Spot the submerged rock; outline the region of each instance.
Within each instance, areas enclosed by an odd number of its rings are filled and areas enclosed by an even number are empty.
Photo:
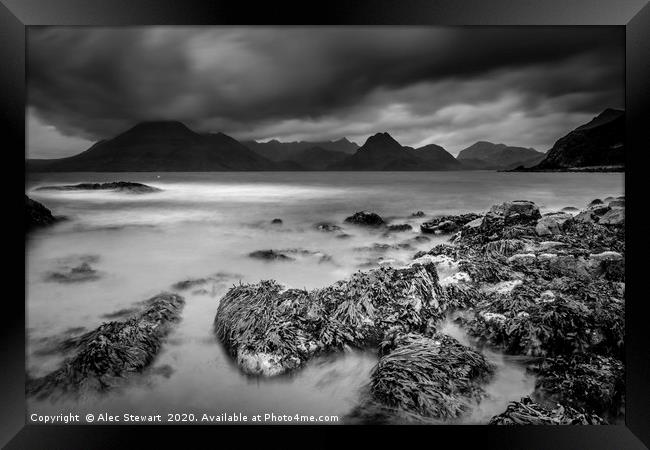
[[[493,425],[597,425],[606,424],[603,419],[593,414],[589,414],[572,408],[559,405],[553,409],[549,409],[541,405],[536,403],[529,397],[525,397],[517,402],[511,402],[508,406],[505,412],[493,417],[488,424]]]
[[[25,194],[25,215],[24,215],[26,230],[29,231],[37,228],[44,227],[54,224],[57,220],[57,218],[53,216],[50,210],[42,204],[36,201],[31,199]]]
[[[270,249],[268,250],[260,250],[249,253],[249,257],[257,259],[260,259],[268,261],[273,261],[277,260],[282,261],[292,261],[296,259],[276,250]]]
[[[82,183],[74,185],[67,185],[45,186],[37,188],[37,190],[112,190],[129,192],[134,193],[149,193],[162,191],[161,189],[139,183],[134,182],[116,181],[118,182],[94,183]]]
[[[48,280],[63,283],[76,283],[96,280],[100,278],[98,271],[92,268],[88,262],[84,262],[80,265],[72,268],[67,272],[52,272],[46,276]]]
[[[315,228],[320,231],[327,232],[337,232],[342,231],[342,227],[331,223],[323,222],[315,225]]]
[[[345,219],[344,222],[364,226],[377,227],[385,225],[385,221],[377,214],[373,212],[361,211],[362,212],[357,212],[350,216]]]
[[[274,218],[273,220],[272,218],[271,224],[276,225],[282,225],[283,223],[282,219],[278,218]]]
[[[388,226],[387,230],[391,232],[399,232],[410,231],[412,230],[412,226],[408,224],[394,224]]]
[[[143,302],[141,311],[125,321],[114,321],[105,323],[96,329],[75,339],[76,354],[65,360],[60,368],[41,378],[29,380],[26,387],[27,394],[41,398],[55,394],[76,393],[87,391],[105,391],[122,382],[132,374],[141,372],[152,363],[161,346],[164,339],[170,331],[172,324],[180,320],[180,312],[184,304],[184,299],[177,295],[164,293]]]
[[[411,214],[412,217],[424,217],[425,215],[426,214],[422,211],[420,210]]]

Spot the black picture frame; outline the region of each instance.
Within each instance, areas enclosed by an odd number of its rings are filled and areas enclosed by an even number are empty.
[[[198,447],[197,439],[204,439],[211,445],[259,441],[259,445],[313,447],[341,445],[341,434],[357,433],[392,446],[419,445],[417,439],[434,446],[453,444],[455,448],[590,449],[640,449],[650,447],[650,340],[646,325],[650,301],[643,291],[644,254],[648,246],[647,231],[633,232],[634,224],[643,225],[643,152],[650,151],[648,135],[650,84],[650,6],[647,0],[400,0],[350,0],[346,2],[263,2],[206,0],[0,0],[0,115],[4,147],[6,206],[7,243],[15,243],[15,254],[4,255],[17,274],[6,273],[7,281],[18,280],[23,269],[16,261],[24,261],[17,239],[23,227],[14,214],[22,218],[23,194],[18,192],[24,159],[18,149],[25,148],[26,62],[26,26],[46,25],[118,26],[125,25],[380,25],[500,25],[513,26],[610,25],[624,27],[626,36],[626,118],[627,148],[625,181],[627,226],[626,231],[626,426],[517,427],[467,426],[405,427],[275,427],[145,426],[65,425],[49,426],[27,424],[25,405],[25,330],[24,285],[3,299],[3,320],[1,325],[0,406],[2,417],[0,425],[0,443],[9,449],[36,448],[130,448],[143,437],[148,447],[156,445],[155,441],[175,446]]]

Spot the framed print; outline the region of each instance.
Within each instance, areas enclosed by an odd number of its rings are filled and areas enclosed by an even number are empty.
[[[109,448],[134,446],[137,439],[177,446],[202,438],[331,446],[358,432],[396,446],[416,437],[467,447],[546,449],[599,448],[643,449],[648,447],[650,353],[645,328],[647,305],[641,290],[647,237],[632,226],[643,223],[642,160],[647,143],[650,8],[645,1],[601,2],[368,1],[314,5],[287,3],[259,5],[214,1],[2,1],[2,95],[10,205],[23,210],[24,258],[24,291],[8,296],[3,333],[3,444],[8,448]]]

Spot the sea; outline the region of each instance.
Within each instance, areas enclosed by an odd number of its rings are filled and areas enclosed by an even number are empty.
[[[329,423],[344,423],[364,395],[377,359],[375,352],[352,350],[316,358],[294,374],[271,378],[252,377],[241,373],[214,334],[213,325],[220,298],[235,284],[273,279],[289,287],[310,289],[326,286],[357,271],[387,265],[397,267],[408,263],[416,252],[446,241],[449,237],[437,236],[426,242],[416,240],[421,223],[437,215],[487,211],[493,205],[508,200],[533,200],[544,213],[568,207],[584,208],[592,199],[624,195],[624,173],[518,173],[483,171],[454,172],[221,172],[199,173],[73,173],[29,174],[25,192],[66,220],[32,233],[26,243],[27,375],[39,378],[57,368],[66,357],[51,348],[57,340],[94,329],[116,313],[162,292],[173,292],[172,284],[189,279],[208,277],[212,280],[201,289],[182,291],[186,301],[181,320],[174,328],[149,370],[106,394],[28,401],[29,414],[90,413],[153,415],[200,418],[204,414],[242,421],[256,415],[284,416],[268,423],[298,422],[295,415],[333,417]],[[533,392],[534,381],[519,360],[489,349],[481,349],[499,369],[486,389],[489,394],[462,423],[485,423],[509,403]],[[38,190],[41,186],[129,180],[159,188],[160,192],[137,194],[131,192]],[[413,231],[390,233],[347,225],[343,219],[360,210],[374,211],[391,224],[411,224]],[[95,279],[64,283],[51,274],[63,273],[85,262],[98,272]],[[268,261],[252,258],[249,253],[269,249],[286,251],[293,259]],[[454,322],[443,329],[470,346],[472,342]],[[324,221],[344,228],[339,234],[320,231],[314,226]],[[425,217],[412,216],[415,211],[424,211]],[[278,217],[282,224],[270,223]]]

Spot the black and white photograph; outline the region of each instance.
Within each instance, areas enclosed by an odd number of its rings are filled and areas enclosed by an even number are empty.
[[[25,329],[27,421],[40,424],[337,425],[625,425],[625,316],[626,28],[613,26],[29,26],[26,33],[25,104]]]

